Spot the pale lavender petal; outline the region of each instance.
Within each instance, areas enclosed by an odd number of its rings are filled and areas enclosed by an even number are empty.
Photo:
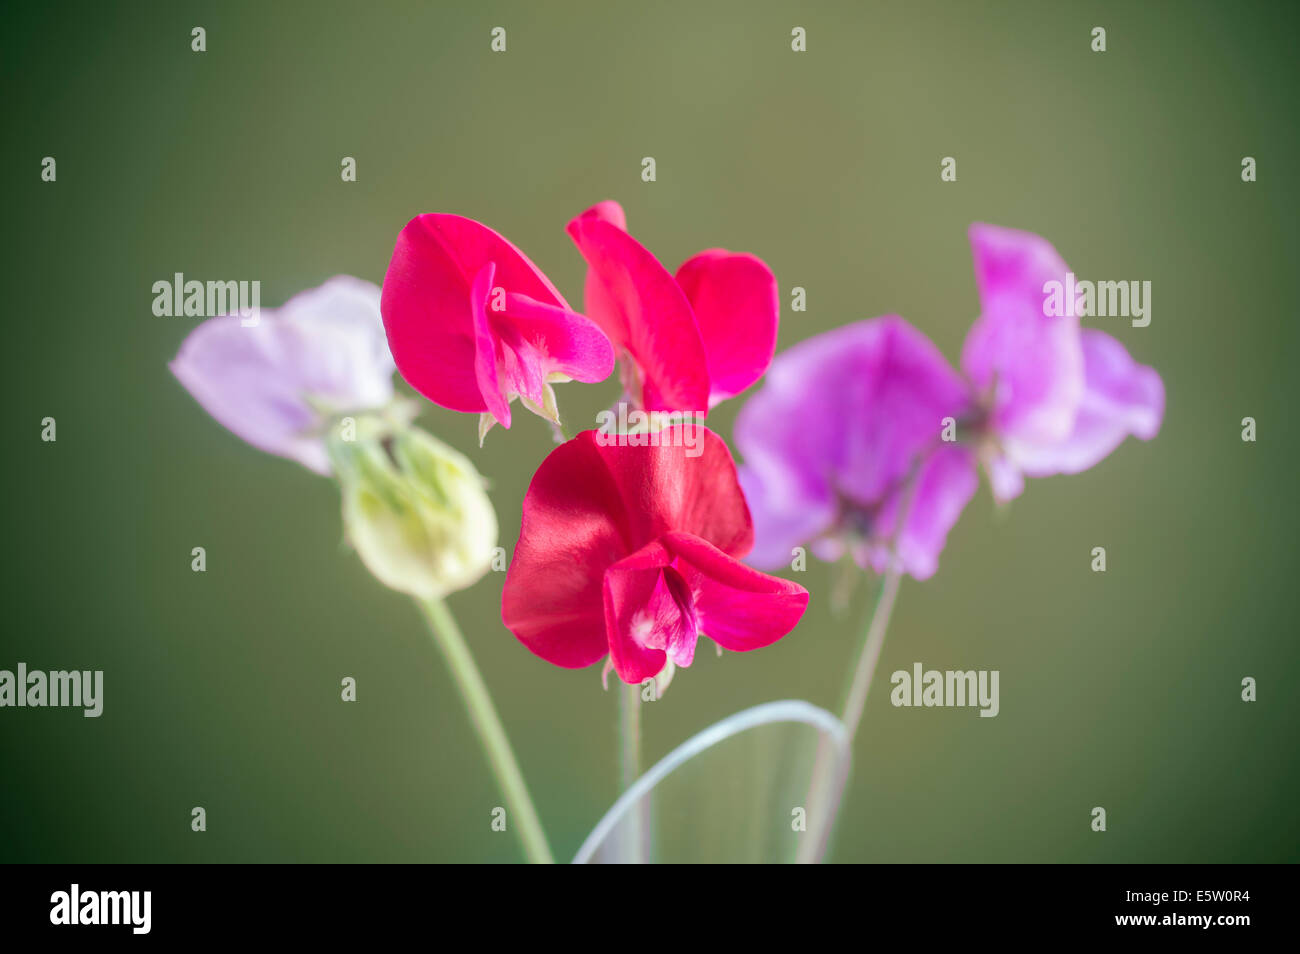
[[[262,311],[257,325],[245,326],[238,316],[212,318],[199,325],[187,337],[169,367],[181,383],[218,422],[250,444],[262,450],[297,461],[320,474],[330,473],[321,434],[328,413],[370,409],[386,404],[392,395],[392,364],[379,315],[379,287],[348,276],[340,276],[291,299],[280,309]]]
[[[1069,436],[1083,391],[1083,361],[1077,317],[1048,315],[1044,287],[1050,282],[1066,283],[1067,266],[1050,243],[1033,233],[975,223],[969,233],[980,300],[980,315],[969,332],[963,349],[962,366],[978,395],[992,390],[992,426],[1001,437],[1044,443]]]
[[[1135,362],[1121,343],[1110,335],[1094,329],[1082,331],[1082,346],[1085,360],[1086,388],[1072,432],[1065,440],[1048,444],[1026,444],[1003,442],[1007,452],[1026,474],[1033,477],[1078,473],[1091,467],[1107,456],[1130,434],[1146,441],[1157,435],[1162,422],[1165,399],[1163,382],[1155,370]]]

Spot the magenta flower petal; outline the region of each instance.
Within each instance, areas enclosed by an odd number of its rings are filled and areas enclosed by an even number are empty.
[[[588,315],[620,350],[626,351],[639,368],[641,395],[633,395],[646,410],[706,411],[709,393],[708,366],[699,330],[686,295],[659,261],[624,230],[622,210],[615,202],[603,202],[573,219],[566,228],[589,267],[585,287],[585,307]]]
[[[671,656],[677,664],[688,666],[692,663],[697,635],[695,612],[684,590],[680,575],[669,567],[672,557],[660,541],[655,541],[606,569],[603,580],[605,615],[610,659],[614,669],[625,682],[636,683],[659,674]]]
[[[775,277],[765,263],[753,255],[732,253],[718,248],[698,253],[682,264],[675,277],[691,305],[706,354],[710,384],[710,406],[742,392],[760,378],[771,364],[775,349],[779,316],[778,286]]]
[[[510,427],[509,401],[518,393],[538,407],[542,406],[545,386],[553,373],[582,380],[602,380],[613,370],[614,349],[585,317],[574,313],[547,278],[510,242],[483,224],[457,215],[427,214],[412,219],[400,233],[385,279],[381,306],[388,338],[398,369],[411,386],[435,403],[460,412],[488,412],[505,426]],[[561,346],[563,357],[549,349],[553,343]]]
[[[488,300],[492,292],[496,266],[489,261],[478,270],[472,282],[468,297],[473,325],[475,351],[474,372],[480,398],[486,410],[507,429],[512,425],[508,397],[502,381],[502,354],[487,312]]]
[[[692,663],[698,636],[703,634],[727,650],[748,651],[771,645],[794,629],[807,607],[809,593],[799,585],[752,569],[708,542],[690,533],[671,532],[610,567],[605,576],[606,625],[610,635],[611,661],[623,680],[634,683],[659,674],[667,659],[684,668]]]
[[[755,570],[702,539],[691,534],[670,531],[662,541],[675,559],[675,566],[691,595],[697,630],[725,649],[736,651],[749,651],[772,644],[794,629],[807,607],[809,594],[802,586]]]
[[[1034,477],[1078,473],[1091,467],[1107,456],[1130,434],[1146,441],[1157,435],[1162,422],[1165,398],[1163,382],[1154,369],[1136,363],[1121,343],[1106,333],[1093,329],[1082,331],[1082,346],[1085,360],[1086,388],[1072,431],[1066,439],[1048,445],[1010,444],[1007,451],[1027,475]]]
[[[1083,390],[1083,360],[1077,316],[1051,316],[1046,313],[1044,285],[1050,281],[1065,283],[1068,267],[1048,241],[1032,233],[976,223],[969,229],[981,310],[967,337],[960,363],[978,394],[992,390],[992,426],[1000,436],[1043,443],[1065,438],[1070,433]]]
[[[560,307],[531,299],[523,295],[508,295],[506,310],[509,316],[508,334],[512,347],[519,351],[527,349],[533,359],[528,363],[538,366],[545,366],[550,374],[556,374],[585,383],[604,381],[614,371],[615,355],[610,341],[597,325],[586,317]]]
[[[336,276],[319,287],[296,295],[278,309],[262,309],[257,325],[246,326],[235,316],[212,318],[197,326],[187,337],[169,367],[181,383],[218,422],[250,444],[266,452],[294,460],[321,474],[331,472],[322,437],[332,415],[381,407],[391,399],[393,362],[388,352],[379,315],[380,290],[372,284],[349,276]]]

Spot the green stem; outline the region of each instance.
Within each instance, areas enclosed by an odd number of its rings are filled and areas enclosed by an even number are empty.
[[[417,601],[426,618],[434,641],[443,655],[455,679],[464,703],[506,802],[509,816],[521,841],[525,856],[530,863],[551,864],[554,860],[522,774],[490,695],[461,632],[445,603],[434,599]]]
[[[635,684],[625,685],[620,684],[620,713],[619,717],[620,737],[620,791],[626,791],[640,777],[641,721],[641,687]],[[645,836],[648,830],[647,803],[644,799],[640,804],[633,806],[623,824],[623,858],[630,863],[642,863],[646,856]]]
[[[864,710],[868,693],[880,656],[902,575],[902,570],[891,568],[885,576],[867,625],[854,674],[846,694],[841,720],[846,726],[850,741],[854,738]],[[809,837],[801,843],[798,857],[799,863],[818,863],[824,858],[838,805],[831,790],[834,783],[832,777],[833,751],[824,737],[819,743],[814,763],[807,801],[810,827]]]
[[[915,497],[923,456],[912,468],[905,482],[905,490],[889,545],[890,558],[875,605],[866,628],[853,677],[846,695],[841,718],[852,744],[863,714],[871,683],[882,652],[885,637],[903,575],[902,562],[896,549]],[[798,859],[801,863],[820,862],[824,857],[839,804],[831,790],[833,783],[831,776],[832,756],[827,740],[823,738],[818,746],[807,798],[811,835],[800,844]]]
[[[870,687],[881,653],[888,626],[903,574],[899,568],[891,567],[885,574],[882,587],[865,634],[864,642],[842,712],[841,719],[847,728],[850,739],[854,737],[862,716]]]

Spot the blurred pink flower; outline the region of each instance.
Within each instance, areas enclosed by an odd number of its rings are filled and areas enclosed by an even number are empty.
[[[1157,372],[1134,362],[1120,342],[1098,329],[1080,329],[1077,316],[1049,316],[1044,306],[1046,282],[1064,282],[1069,269],[1048,241],[1032,233],[976,223],[970,233],[981,312],[966,338],[961,363],[980,403],[985,455],[994,495],[1000,500],[1011,500],[1023,491],[1023,475],[1034,477],[1078,473],[1106,458],[1129,434],[1146,441],[1159,431],[1164,409],[1164,386]]]
[[[1080,329],[1077,317],[1049,315],[1044,307],[1047,282],[1064,282],[1068,268],[1047,240],[1031,233],[978,224],[970,229],[981,312],[967,336],[961,359],[965,378],[956,374],[929,340],[901,319],[893,316],[856,323],[807,340],[776,357],[763,387],[743,408],[736,424],[736,442],[746,462],[739,475],[754,518],[756,542],[751,561],[766,568],[790,561],[793,547],[807,543],[824,559],[834,559],[847,548],[859,564],[883,571],[895,553],[899,568],[922,580],[934,573],[948,533],[977,489],[976,462],[984,461],[996,499],[1009,501],[1023,490],[1023,477],[1080,472],[1099,462],[1130,434],[1147,441],[1158,433],[1164,410],[1164,386],[1154,369],[1137,364],[1118,340],[1096,329]]]

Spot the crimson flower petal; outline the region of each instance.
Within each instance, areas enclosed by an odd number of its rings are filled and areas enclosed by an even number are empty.
[[[619,677],[630,684],[658,674],[670,658],[676,665],[689,666],[700,631],[731,649],[765,646],[793,628],[806,603],[806,591],[794,584],[766,576],[739,563],[752,544],[752,526],[730,453],[719,437],[701,426],[679,425],[654,434],[610,437],[588,430],[552,452],[537,471],[525,497],[520,537],[503,591],[503,622],[532,652],[560,666],[586,666],[608,653]],[[632,445],[633,438],[656,444]]]
[[[664,667],[670,651],[688,665],[693,657],[696,634],[694,616],[673,591],[665,577],[665,571],[672,558],[661,542],[655,541],[607,569],[603,579],[605,619],[611,663],[621,679],[631,684],[656,676]]]
[[[640,405],[647,410],[707,411],[709,392],[708,366],[703,344],[688,298],[660,262],[622,228],[622,210],[616,203],[604,202],[574,218],[566,228],[589,267],[585,287],[585,308],[588,315],[618,347],[627,352],[641,372]]]
[[[475,353],[474,369],[476,380],[485,409],[490,413],[506,428],[510,427],[511,419],[508,399],[503,393],[500,369],[501,364],[496,337],[493,332],[487,312],[487,302],[492,289],[495,267],[491,261],[481,267],[474,278],[469,294],[469,300],[473,322]]]
[[[604,657],[610,649],[606,637],[602,587],[604,570],[632,551],[623,497],[602,459],[601,450],[586,431],[552,451],[537,470],[524,498],[520,535],[506,577],[502,595],[503,622],[528,649],[549,662],[568,668],[585,667]]]
[[[532,349],[538,361],[548,369],[580,382],[593,383],[605,380],[614,369],[615,355],[610,341],[597,325],[586,317],[563,308],[534,300],[523,295],[509,294],[506,300],[506,309],[512,330],[520,344]]]
[[[602,380],[612,369],[614,357],[611,345],[591,322],[573,312],[555,288],[528,258],[505,238],[483,224],[457,215],[427,214],[412,219],[400,233],[384,283],[381,305],[388,341],[399,371],[412,387],[437,404],[462,412],[489,412],[506,427],[510,426],[509,401],[518,393],[538,408],[544,404],[544,389],[552,373],[582,380]]]
[[[664,545],[676,559],[678,571],[691,591],[699,631],[724,648],[736,651],[747,651],[770,645],[789,633],[798,623],[807,606],[809,595],[799,584],[755,570],[692,534],[673,532],[664,536]]]
[[[711,248],[694,256],[679,267],[676,277],[693,310],[706,355],[710,382],[710,407],[741,392],[758,380],[771,364],[775,350],[779,317],[778,286],[774,275],[764,262],[752,255]]]

